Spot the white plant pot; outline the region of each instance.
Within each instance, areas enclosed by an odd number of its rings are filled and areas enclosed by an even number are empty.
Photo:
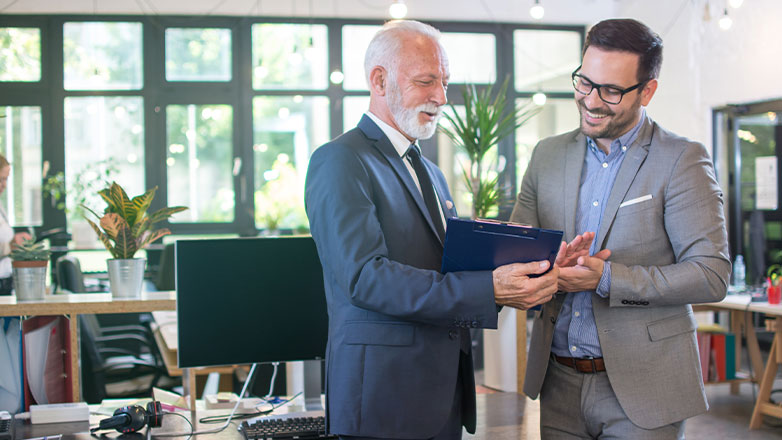
[[[113,298],[120,299],[131,299],[140,298],[143,284],[146,260],[142,258],[134,258],[132,259],[111,259],[107,260],[110,288]]]

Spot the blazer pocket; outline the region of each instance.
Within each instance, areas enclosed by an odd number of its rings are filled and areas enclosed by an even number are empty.
[[[657,341],[675,336],[681,334],[695,331],[697,327],[697,323],[694,317],[691,313],[685,313],[658,320],[647,324],[649,336],[652,341]]]
[[[413,345],[415,329],[413,325],[400,323],[382,322],[348,322],[345,326],[345,343],[349,345],[373,345],[396,346],[406,346]]]
[[[641,201],[625,205],[620,205],[617,211],[617,217],[635,213],[649,209],[654,207],[657,202],[654,198],[649,198]],[[631,199],[630,202],[634,202]]]

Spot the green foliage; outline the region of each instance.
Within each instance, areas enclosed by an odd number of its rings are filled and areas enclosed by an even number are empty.
[[[31,237],[30,239],[25,240],[20,244],[14,246],[10,256],[11,259],[15,261],[48,261],[51,253],[50,250],[45,248],[43,243],[35,243],[35,237]]]
[[[469,156],[469,165],[462,168],[465,181],[473,197],[473,207],[472,218],[485,217],[488,211],[499,204],[501,192],[498,187],[498,180],[496,174],[496,164],[486,164],[484,160],[485,155],[503,139],[512,133],[540,111],[540,107],[535,106],[530,102],[518,107],[508,104],[506,94],[509,82],[507,77],[495,93],[493,85],[479,91],[474,85],[466,85],[463,90],[465,113],[464,117],[460,116],[453,104],[449,103],[453,114],[444,113],[445,118],[451,126],[442,125],[438,128]]]
[[[276,178],[264,183],[262,187],[255,192],[255,218],[256,224],[270,230],[276,230],[282,227],[289,227],[297,230],[308,225],[302,202],[302,196],[304,191],[302,183],[296,170],[288,160],[287,155],[281,154],[272,166],[272,170],[277,172]]]
[[[43,194],[50,197],[52,205],[58,209],[66,212],[68,224],[73,224],[76,219],[83,217],[86,212],[83,207],[94,211],[101,200],[98,193],[102,188],[108,187],[119,173],[118,163],[114,157],[99,161],[90,162],[75,174],[74,180],[66,190],[65,174],[61,171],[47,178],[42,187]],[[68,209],[69,206],[74,208]]]
[[[107,204],[103,216],[99,216],[96,212],[86,207],[83,207],[99,219],[98,224],[85,217],[104,245],[111,253],[114,258],[121,259],[131,259],[137,250],[158,239],[171,233],[167,228],[157,229],[152,228],[152,224],[168,219],[171,215],[188,209],[182,206],[163,208],[150,214],[147,211],[153,199],[157,187],[150,189],[142,195],[130,199],[122,187],[113,181],[110,187],[100,190],[98,193]]]

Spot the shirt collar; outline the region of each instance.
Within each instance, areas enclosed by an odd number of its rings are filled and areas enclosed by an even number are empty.
[[[365,114],[380,128],[389,140],[401,158],[404,157],[408,150],[411,143],[403,134],[383,121],[379,118],[369,111],[368,110]]]
[[[645,108],[642,108],[642,112],[638,122],[633,128],[623,135],[611,142],[610,147],[610,153],[613,153],[617,148],[622,147],[622,152],[625,152],[638,137],[641,128],[646,119],[646,115]],[[599,149],[595,141],[591,137],[587,137],[587,144],[590,149]]]

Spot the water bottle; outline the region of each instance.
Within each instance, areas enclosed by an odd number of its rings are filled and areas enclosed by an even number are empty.
[[[743,256],[740,254],[736,256],[735,261],[733,267],[733,283],[734,287],[738,290],[745,290],[745,266]]]

